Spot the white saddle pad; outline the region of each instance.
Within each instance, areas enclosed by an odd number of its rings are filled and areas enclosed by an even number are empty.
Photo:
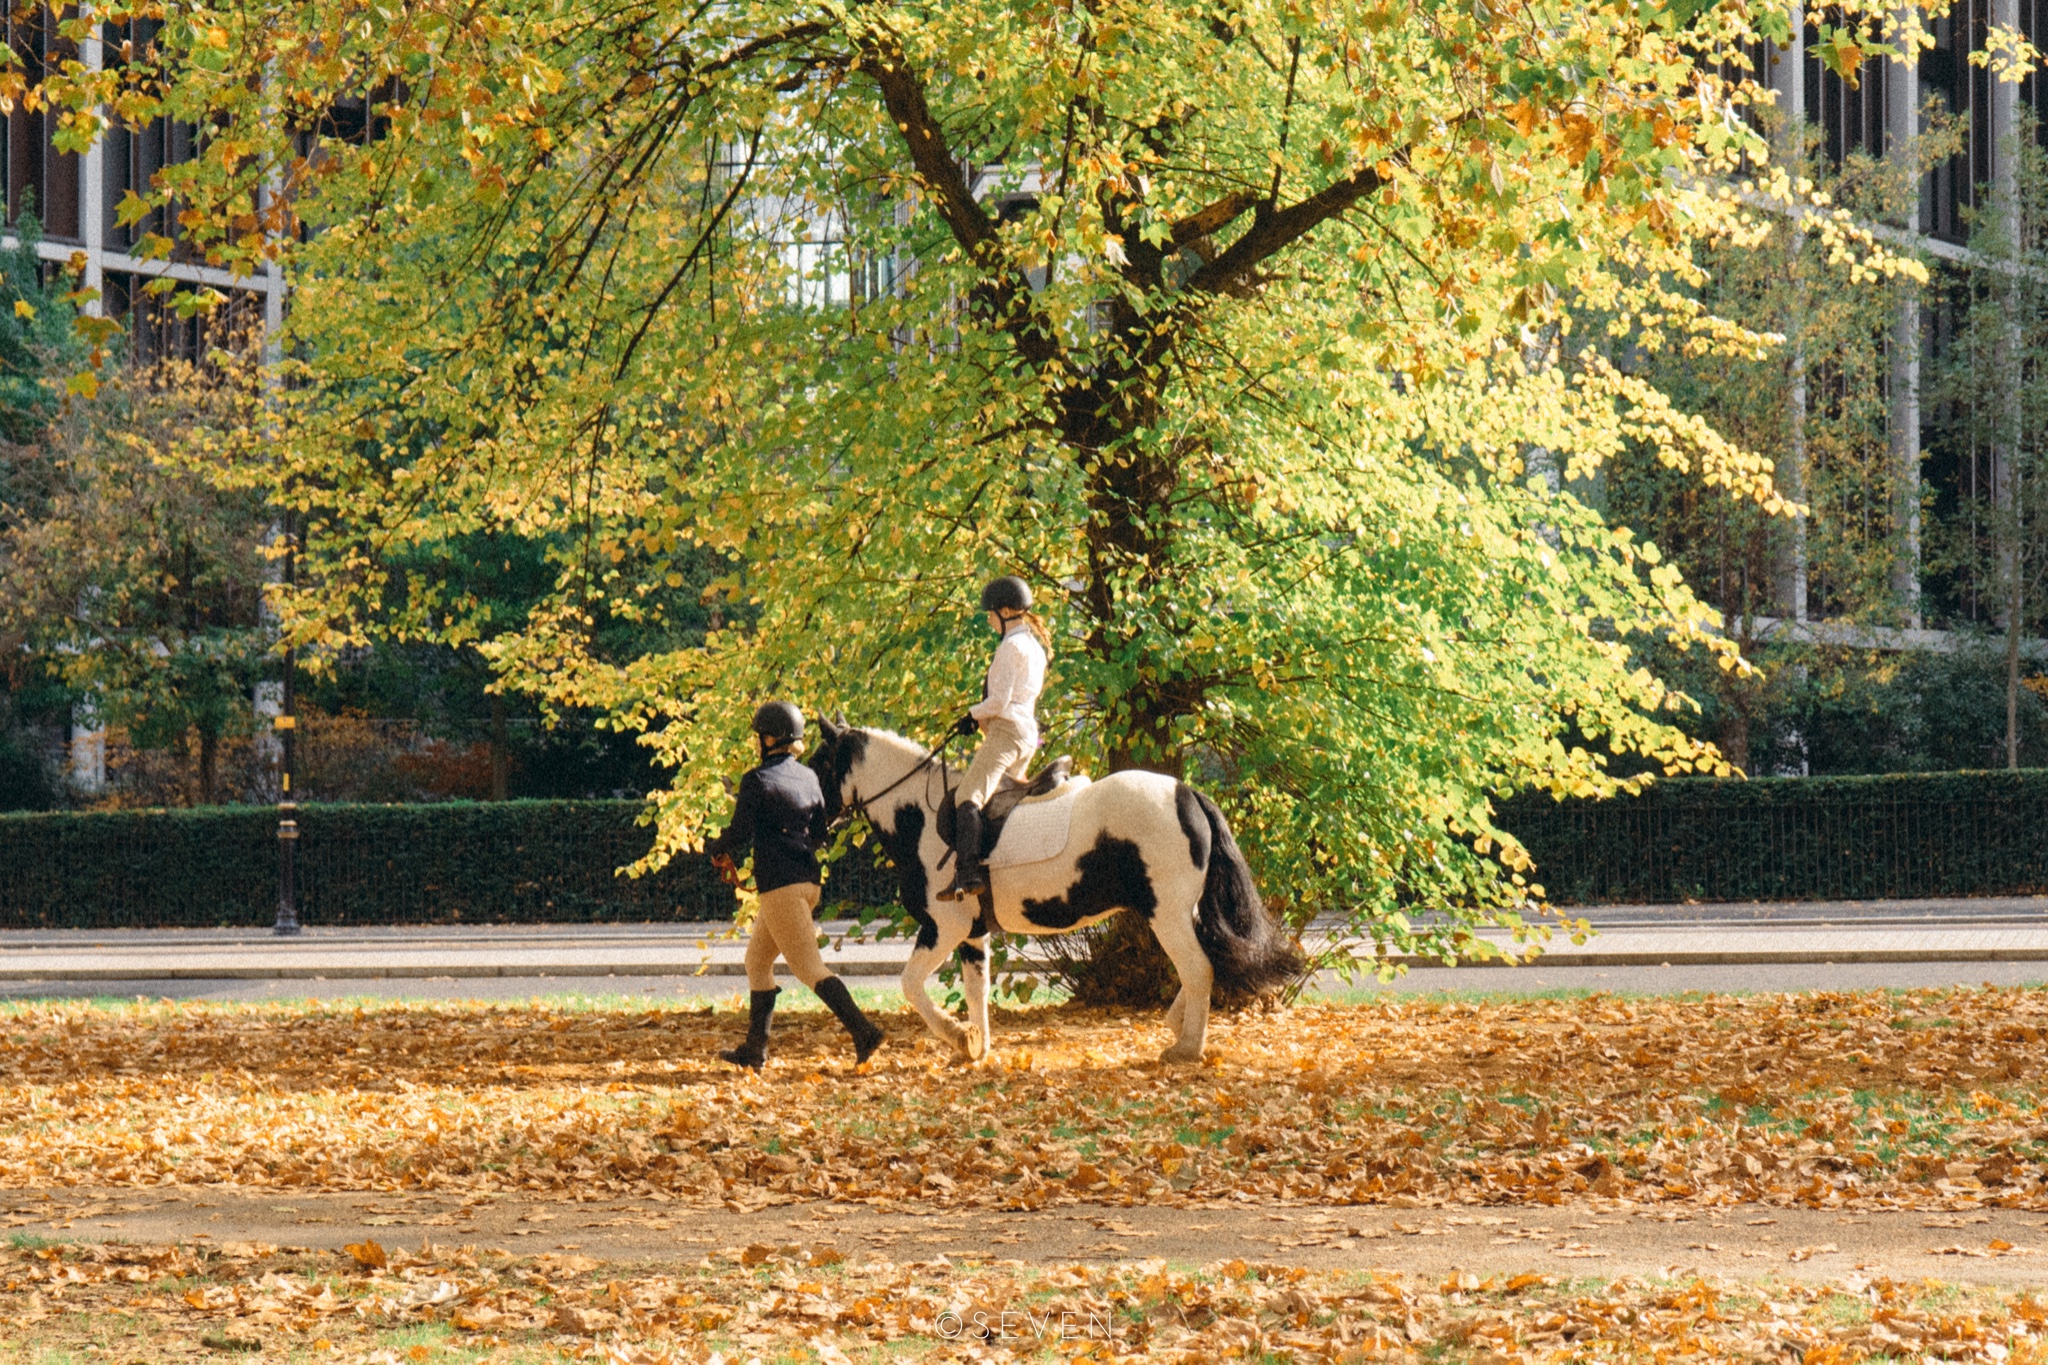
[[[1000,868],[1043,861],[1058,856],[1067,846],[1075,795],[1090,783],[1084,776],[1070,779],[1052,794],[1021,803],[1007,818],[1000,839],[987,860],[990,868]]]

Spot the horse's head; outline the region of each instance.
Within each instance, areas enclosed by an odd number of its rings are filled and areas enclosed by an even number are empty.
[[[866,732],[845,724],[843,718],[826,718],[820,717],[818,743],[806,761],[818,777],[828,818],[837,820],[851,799],[851,786],[854,775],[861,765],[867,742]]]

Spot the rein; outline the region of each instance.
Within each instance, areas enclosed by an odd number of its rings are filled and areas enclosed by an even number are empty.
[[[865,797],[856,792],[845,808],[848,816],[857,811],[863,818],[869,818],[867,807],[871,802],[879,800],[903,785],[939,761],[958,736],[950,734],[938,744],[929,749],[920,760],[904,774],[879,791]]]

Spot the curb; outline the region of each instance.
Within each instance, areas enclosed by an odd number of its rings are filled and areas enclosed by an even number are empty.
[[[713,961],[616,963],[323,965],[106,967],[0,967],[0,982],[191,980],[309,980],[444,979],[745,976],[743,962]],[[1551,953],[1520,965],[1489,958],[1452,964],[1468,968],[1505,969],[1517,966],[1562,968],[1976,962],[2048,962],[2048,947],[1798,950]],[[848,960],[828,964],[849,977],[900,976],[906,960]],[[1404,954],[1383,959],[1387,964],[1407,968],[1444,967],[1443,959]],[[1381,959],[1360,959],[1363,966]]]

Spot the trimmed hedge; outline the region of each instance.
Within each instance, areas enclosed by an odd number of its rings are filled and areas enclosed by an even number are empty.
[[[650,848],[653,831],[636,823],[642,803],[622,800],[384,805],[308,805],[300,808],[295,874],[300,920],[311,925],[372,925],[460,922],[580,922],[717,919],[731,916],[734,898],[701,857],[678,857],[659,875],[635,879],[614,874]],[[268,925],[276,914],[278,873],[277,814],[271,807],[223,807],[185,810],[0,815],[0,927],[68,927]]]
[[[1559,904],[1816,899],[1866,899],[2039,894],[2048,891],[2048,770],[1735,780],[1683,779],[1660,782],[1638,797],[1558,802],[1541,794],[1524,794],[1504,804],[1499,824],[1519,837],[1537,862],[1537,879]]]

